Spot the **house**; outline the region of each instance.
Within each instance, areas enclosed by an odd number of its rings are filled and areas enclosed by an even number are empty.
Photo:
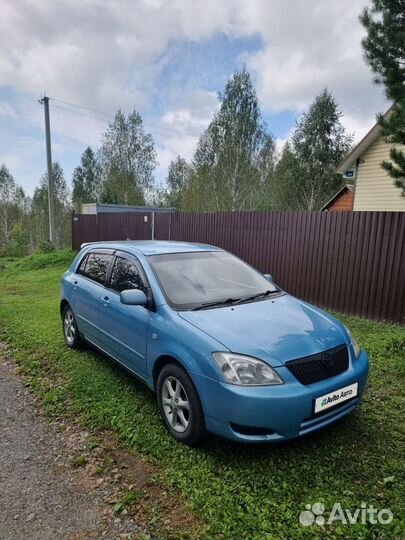
[[[354,180],[354,198],[353,211],[405,211],[405,200],[400,189],[394,185],[393,180],[381,166],[381,162],[390,159],[389,153],[392,145],[386,142],[380,125],[376,123],[360,142],[350,152],[338,166],[337,171],[346,179]],[[388,118],[391,113],[391,108],[384,114],[384,118]]]
[[[325,211],[335,212],[338,211],[353,211],[354,195],[354,185],[346,184],[323,206],[322,210]]]

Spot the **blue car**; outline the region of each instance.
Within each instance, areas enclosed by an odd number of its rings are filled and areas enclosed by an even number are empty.
[[[289,295],[274,283],[270,275],[263,275],[237,257],[217,247],[199,244],[157,241],[91,243],[84,246],[62,278],[60,309],[66,345],[75,350],[85,341],[106,354],[143,381],[156,393],[160,414],[169,433],[184,444],[195,445],[211,433],[237,441],[250,442],[274,442],[301,436],[322,428],[349,414],[356,408],[365,389],[369,366],[368,356],[357,344],[347,328],[335,318],[319,309]]]

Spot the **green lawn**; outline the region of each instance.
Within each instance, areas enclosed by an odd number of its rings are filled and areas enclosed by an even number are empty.
[[[105,358],[91,351],[73,352],[64,346],[59,315],[59,278],[72,257],[71,252],[32,256],[21,260],[0,260],[0,319],[3,339],[8,341],[15,357],[30,378],[32,387],[40,396],[50,414],[63,414],[64,409],[71,411],[92,429],[112,429],[122,441],[163,469],[168,485],[179,490],[206,528],[205,538],[231,539],[380,538],[405,538],[405,361],[405,329],[347,317],[341,317],[371,356],[371,372],[368,390],[361,406],[353,415],[329,429],[294,442],[277,445],[245,446],[214,438],[198,449],[190,449],[175,442],[165,431],[159,417],[153,394]],[[379,508],[390,508],[395,517],[390,525],[334,525],[302,527],[298,517],[308,503],[322,502],[329,511],[335,502],[353,511],[364,502]]]

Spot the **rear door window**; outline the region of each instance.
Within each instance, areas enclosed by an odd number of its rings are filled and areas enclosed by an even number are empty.
[[[130,289],[139,289],[145,292],[146,288],[141,274],[135,261],[121,257],[116,257],[113,268],[111,273],[110,288],[118,292]]]
[[[79,272],[84,276],[100,284],[104,285],[107,275],[109,266],[112,260],[112,255],[101,253],[90,253],[87,258],[84,269],[82,269],[82,264],[80,265]]]
[[[83,275],[85,275],[85,268],[88,257],[87,253],[82,259],[77,270],[77,273]]]

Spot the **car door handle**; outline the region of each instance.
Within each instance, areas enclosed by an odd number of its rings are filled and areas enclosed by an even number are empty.
[[[106,305],[110,304],[110,301],[108,296],[104,296],[101,298],[105,306]]]
[[[78,285],[78,281],[76,279],[73,283],[73,288],[76,289],[77,289]]]

